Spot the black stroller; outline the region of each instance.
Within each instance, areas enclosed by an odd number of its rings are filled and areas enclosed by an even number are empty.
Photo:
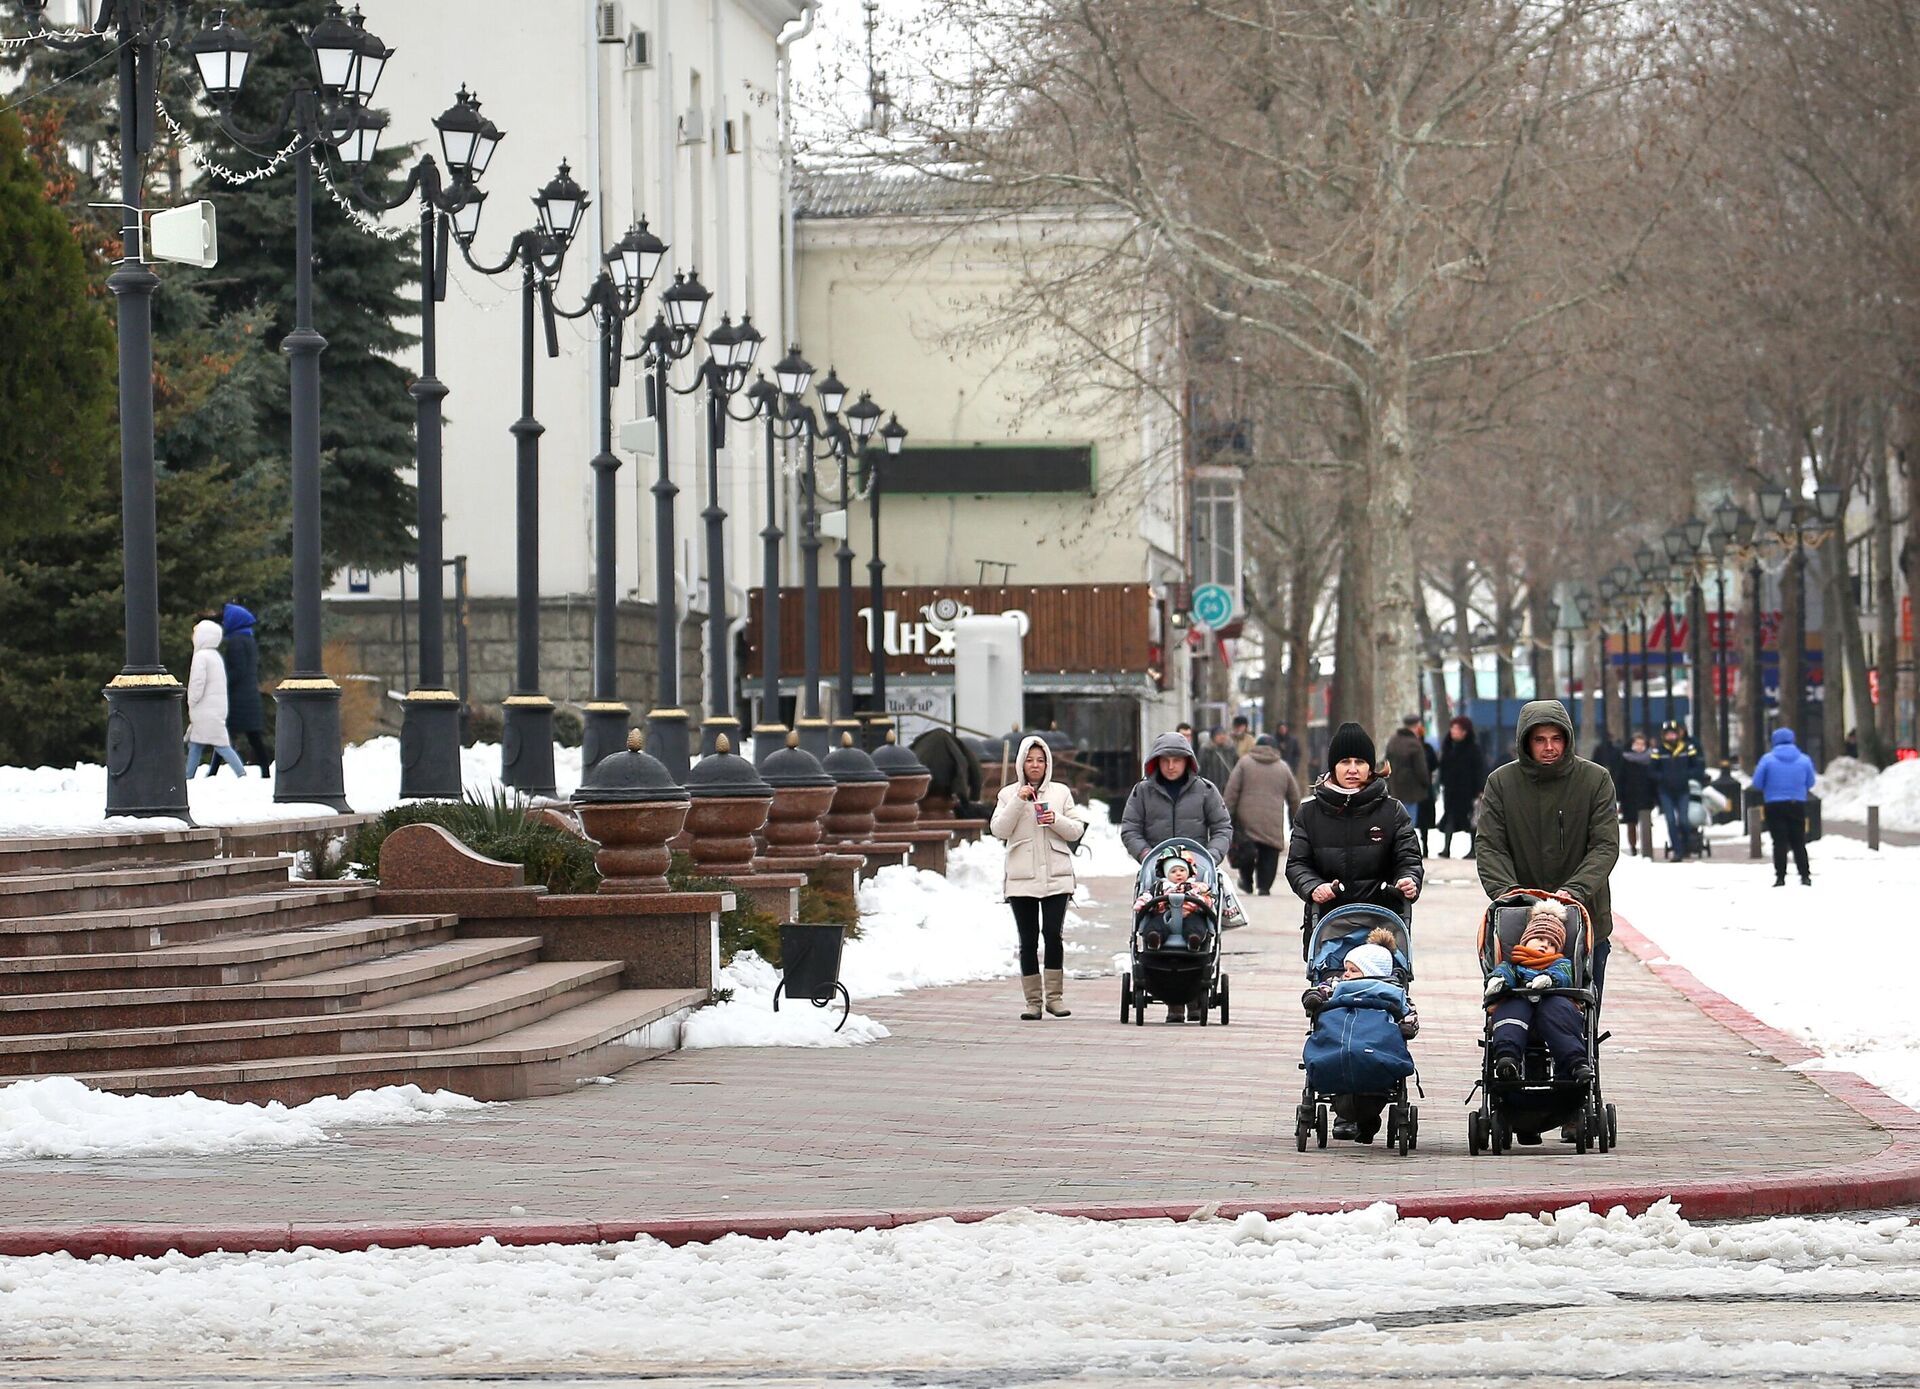
[[[1220,970],[1220,889],[1217,868],[1205,847],[1191,838],[1173,838],[1158,845],[1143,859],[1136,881],[1136,898],[1152,895],[1146,907],[1135,912],[1130,940],[1130,968],[1121,978],[1120,1021],[1143,1025],[1149,1002],[1190,1009],[1196,1003],[1202,1006],[1199,1022],[1206,1024],[1209,1011],[1217,1007],[1222,1025],[1230,1023],[1229,979]],[[1193,890],[1170,889],[1162,882],[1161,867],[1171,857],[1187,864]],[[1189,902],[1199,909],[1189,914]]]
[[[1309,906],[1313,916],[1303,940],[1307,979],[1311,985],[1340,980],[1348,952],[1365,943],[1372,931],[1384,927],[1394,932],[1394,982],[1405,990],[1413,979],[1411,925],[1405,914],[1374,903],[1351,903],[1320,914],[1317,907]],[[1407,1078],[1401,1077],[1386,1091],[1388,1102],[1385,1112],[1385,1144],[1403,1156],[1417,1146],[1419,1108],[1409,1101]],[[1296,1148],[1304,1152],[1310,1136],[1321,1149],[1328,1145],[1330,1107],[1339,1096],[1316,1091],[1310,1082],[1303,1083],[1302,1099],[1296,1109]],[[1310,1038],[1321,1021],[1317,1016],[1307,1030]],[[1304,1057],[1300,1069],[1308,1069]]]
[[[1469,1155],[1505,1153],[1512,1147],[1515,1133],[1542,1133],[1559,1127],[1570,1132],[1577,1152],[1608,1152],[1618,1143],[1615,1107],[1605,1101],[1602,1089],[1600,1044],[1611,1035],[1599,1030],[1599,1001],[1592,986],[1593,950],[1591,923],[1583,906],[1566,894],[1526,890],[1489,903],[1478,942],[1483,977],[1489,976],[1520,941],[1535,901],[1542,898],[1562,904],[1566,935],[1563,951],[1572,966],[1572,988],[1546,990],[1542,997],[1571,997],[1583,1012],[1590,1080],[1558,1075],[1546,1045],[1530,1035],[1517,1080],[1501,1081],[1495,1075],[1488,1035],[1481,1037],[1482,1069],[1476,1088],[1480,1105],[1468,1116]],[[1490,1010],[1486,1025],[1490,1034],[1492,1022]]]

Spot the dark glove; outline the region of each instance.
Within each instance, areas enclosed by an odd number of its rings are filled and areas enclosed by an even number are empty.
[[[1311,1015],[1316,1014],[1323,1009],[1328,1001],[1328,995],[1323,993],[1317,988],[1310,988],[1303,993],[1301,1002],[1304,1011]]]

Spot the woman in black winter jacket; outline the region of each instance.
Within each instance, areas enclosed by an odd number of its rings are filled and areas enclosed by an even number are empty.
[[[1295,819],[1290,839],[1286,875],[1290,887],[1306,904],[1303,925],[1310,925],[1315,905],[1323,911],[1351,903],[1373,902],[1395,911],[1418,896],[1424,877],[1418,836],[1404,806],[1387,793],[1387,783],[1377,770],[1374,742],[1357,723],[1345,723],[1335,732],[1328,748],[1328,773],[1319,780]]]
[[[1468,840],[1465,857],[1473,857],[1473,833],[1474,807],[1487,781],[1486,756],[1477,740],[1472,720],[1462,714],[1453,718],[1439,754],[1439,780],[1446,805],[1439,826],[1443,840],[1440,856],[1449,857],[1454,833],[1466,833]]]

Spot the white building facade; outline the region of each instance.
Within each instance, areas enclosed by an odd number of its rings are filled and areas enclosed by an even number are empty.
[[[535,224],[531,199],[564,160],[593,201],[557,282],[556,303],[577,308],[609,247],[641,216],[670,247],[660,278],[625,332],[631,354],[674,271],[695,271],[713,294],[705,328],[746,313],[767,339],[766,366],[786,339],[781,96],[784,57],[811,26],[806,0],[361,0],[368,28],[394,49],[377,101],[390,117],[385,140],[439,155],[432,121],[465,85],[505,135],[482,183],[488,197],[471,253],[480,263],[498,262],[514,233]],[[520,413],[522,351],[519,272],[487,278],[456,258],[438,318],[438,375],[450,390],[445,403],[445,555],[466,557],[474,703],[497,703],[512,669],[510,603],[515,587],[515,444],[508,430]],[[540,422],[540,521],[544,691],[563,705],[588,699],[594,543],[591,457],[598,451],[596,334],[591,318],[559,323],[560,355],[550,358],[536,332],[534,413]],[[615,397],[616,451],[620,457],[617,574],[623,612],[621,695],[642,709],[650,706],[652,606],[655,593],[654,439],[639,362],[628,362]],[[341,574],[329,596],[329,637],[346,645],[341,658],[399,689],[405,657],[402,595],[418,588],[413,573]],[[670,466],[679,489],[675,543],[676,593],[689,659],[709,600],[701,512],[709,503],[703,410],[689,397],[672,404]],[[728,514],[726,610],[741,615],[764,517],[752,431],[732,430],[720,460],[718,501]],[[691,658],[681,688],[686,703],[703,703]],[[388,215],[394,225],[417,223],[418,205]],[[687,384],[694,360],[675,371],[676,384]]]

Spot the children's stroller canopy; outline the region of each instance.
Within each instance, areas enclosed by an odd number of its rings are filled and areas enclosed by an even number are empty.
[[[1393,953],[1396,972],[1402,981],[1410,981],[1413,975],[1410,926],[1400,914],[1375,904],[1360,903],[1340,907],[1317,919],[1307,944],[1308,982],[1319,983],[1340,976],[1348,953],[1366,942],[1372,931],[1383,927],[1393,931],[1395,939]]]

